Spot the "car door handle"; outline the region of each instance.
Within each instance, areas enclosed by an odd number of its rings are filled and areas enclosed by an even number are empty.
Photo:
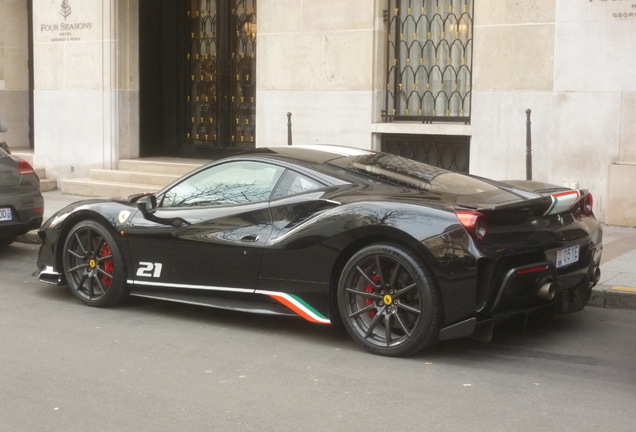
[[[245,242],[257,242],[259,238],[259,236],[257,235],[246,235],[242,237],[241,236],[240,241]]]

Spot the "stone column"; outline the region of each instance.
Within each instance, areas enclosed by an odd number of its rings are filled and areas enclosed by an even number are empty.
[[[12,149],[29,148],[29,102],[28,61],[28,21],[27,0],[0,0],[0,115],[5,121],[9,128],[8,132],[0,135],[0,141],[6,141]]]
[[[88,0],[33,0],[34,14],[34,94],[35,164],[46,168],[47,176],[62,179],[88,176],[90,168],[116,168],[119,158],[138,157],[139,145],[138,0],[104,0],[99,2]]]

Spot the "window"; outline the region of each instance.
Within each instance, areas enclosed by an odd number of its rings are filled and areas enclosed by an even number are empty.
[[[321,188],[323,185],[305,176],[290,170],[288,170],[284,175],[279,185],[274,194],[273,198],[279,198],[291,195],[299,194],[305,192]]]
[[[473,0],[390,0],[388,14],[387,90],[385,119],[389,121],[394,119],[403,120],[419,120],[424,122],[439,121],[469,121],[471,101],[473,5]]]
[[[177,207],[210,206],[241,204],[268,200],[284,168],[260,162],[244,161],[235,161],[214,166],[186,179],[168,191],[164,196],[161,203],[161,207]]]

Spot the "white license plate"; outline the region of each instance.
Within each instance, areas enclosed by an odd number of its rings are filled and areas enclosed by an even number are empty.
[[[579,245],[557,250],[556,264],[557,268],[565,266],[578,261],[579,257]]]
[[[8,221],[12,220],[12,213],[10,208],[0,208],[0,221]]]

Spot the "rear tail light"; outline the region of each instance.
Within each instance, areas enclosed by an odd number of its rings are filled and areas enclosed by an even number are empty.
[[[457,210],[455,213],[461,223],[466,229],[472,237],[478,240],[483,240],[487,234],[487,230],[486,217],[482,214],[478,212]]]
[[[580,202],[581,207],[581,211],[583,215],[588,216],[592,214],[593,210],[593,198],[591,193],[587,193]]]
[[[35,174],[35,171],[33,167],[26,161],[22,159],[19,159],[18,166],[18,170],[21,175],[34,174]]]

